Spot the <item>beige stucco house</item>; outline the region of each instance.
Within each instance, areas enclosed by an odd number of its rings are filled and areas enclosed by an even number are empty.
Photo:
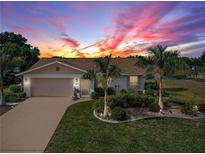
[[[63,96],[67,96],[72,97],[74,88],[78,88],[80,92],[80,96],[89,96],[90,93],[94,91],[94,85],[93,81],[86,80],[81,78],[83,74],[89,70],[96,69],[96,66],[93,58],[43,58],[36,63],[28,70],[24,72],[18,74],[18,76],[23,76],[23,83],[24,89],[28,97],[32,96],[33,97],[40,97],[47,96],[52,97]],[[136,66],[137,58],[112,58],[111,63],[121,69],[121,76],[113,81],[109,86],[112,87],[116,90],[126,89],[127,90],[131,89],[133,90],[140,91],[144,90],[145,79],[144,75],[144,71]]]

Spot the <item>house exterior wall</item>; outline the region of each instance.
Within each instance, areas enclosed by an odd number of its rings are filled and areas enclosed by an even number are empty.
[[[27,97],[30,97],[31,95],[31,80],[34,78],[63,78],[61,79],[66,78],[73,78],[73,88],[76,88],[80,90],[81,89],[80,86],[80,82],[82,74],[36,74],[28,73],[30,74],[25,74],[23,77],[23,82],[24,90],[26,93]],[[91,81],[90,88],[90,93],[94,91],[94,83],[95,82]]]
[[[66,66],[61,65],[56,63],[46,67],[38,69],[38,70],[33,71],[29,73],[24,74],[23,79],[24,90],[26,93],[27,97],[30,97],[31,95],[31,83],[33,78],[63,78],[72,78],[73,80],[73,88],[76,88],[80,90],[80,79],[83,73],[83,72],[80,71]],[[56,67],[60,68],[59,69],[57,72]]]
[[[128,76],[121,76],[115,79],[110,83],[109,87],[111,87],[115,89],[116,89],[117,86],[119,86],[119,90],[123,89],[128,90]]]
[[[119,90],[123,89],[128,90],[130,89],[129,82],[129,77],[131,76],[127,75],[123,75],[113,80],[109,86],[110,87],[114,88],[115,90],[116,86],[119,86]],[[138,77],[138,85],[136,86],[136,90],[139,91],[143,91],[145,87],[144,88],[145,84],[145,77],[142,75],[137,75]]]
[[[46,67],[24,74],[23,79],[24,90],[26,93],[28,98],[29,97],[31,96],[31,82],[33,78],[72,78],[73,80],[73,88],[77,88],[77,89],[81,90],[81,77],[84,73],[79,70],[66,66],[56,63]],[[121,76],[115,79],[110,83],[109,87],[112,87],[117,90],[126,89],[124,90],[129,90],[129,75],[121,75]],[[140,91],[144,90],[145,80],[145,78],[141,75],[135,75],[138,76],[138,85],[136,88],[136,90]],[[90,93],[94,91],[94,81],[91,81],[89,85],[90,89]],[[61,68],[57,71],[56,72],[56,67],[57,67]]]
[[[34,74],[28,73],[30,74],[25,74],[23,78],[24,91],[26,92],[28,98],[29,97],[31,96],[31,82],[32,78],[73,78],[73,87],[80,89],[80,82],[82,74]],[[110,87],[116,88],[116,86],[119,86],[119,90],[123,89],[128,90],[129,90],[129,76],[120,76],[120,77],[113,80],[109,86]],[[141,75],[140,74],[138,82],[138,86],[136,88],[137,91],[143,91],[145,87],[145,77]],[[94,90],[94,81],[91,81],[90,84],[90,92],[91,94]]]
[[[137,91],[143,91],[145,88],[145,81],[146,79],[144,75],[140,75],[139,77],[138,88],[137,86]]]

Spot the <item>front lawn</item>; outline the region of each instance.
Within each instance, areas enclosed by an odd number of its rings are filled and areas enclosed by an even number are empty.
[[[93,116],[93,112],[92,107],[93,101],[84,102],[72,105],[65,113],[56,131],[46,149],[45,152],[114,152],[179,152],[205,152],[205,121],[199,121],[197,122],[172,118],[168,118],[147,120],[142,120],[128,123],[118,124],[111,124],[102,122],[98,120]]]
[[[9,106],[0,106],[0,117],[2,115],[11,109],[11,107]]]
[[[172,98],[175,100],[184,101],[186,104],[186,102],[190,103],[199,104],[204,104],[205,106],[205,94],[204,96],[205,89],[205,82],[202,82],[190,80],[164,80],[164,88],[171,94],[171,98]]]

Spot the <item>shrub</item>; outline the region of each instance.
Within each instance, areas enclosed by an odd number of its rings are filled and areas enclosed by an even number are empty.
[[[99,100],[94,101],[93,108],[97,113],[103,113],[104,108],[104,104],[103,99],[99,99]]]
[[[169,100],[165,100],[163,101],[164,107],[171,107],[171,103],[173,103],[168,99]]]
[[[155,100],[155,98],[151,96],[147,95],[138,95],[137,97],[137,101],[144,105],[145,106],[149,106],[149,104],[153,103]]]
[[[98,99],[99,97],[99,93],[95,92],[92,92],[91,95],[91,99]]]
[[[124,109],[120,107],[116,107],[112,110],[112,114],[111,117],[115,120],[125,120],[127,118],[126,113]]]
[[[151,103],[149,106],[149,110],[153,112],[159,112],[160,110],[160,108],[158,104],[156,103]]]
[[[158,90],[158,86],[156,82],[154,81],[150,82],[146,82],[145,85],[145,89],[149,89]]]
[[[20,92],[22,93],[17,93],[18,98],[25,98],[26,97],[26,93],[24,92]]]
[[[137,94],[141,94],[139,95],[143,94],[143,91],[137,91]]]
[[[9,91],[5,91],[4,95],[5,97],[5,101],[8,102],[15,102],[19,100],[17,94],[14,93]]]
[[[191,104],[186,104],[181,107],[181,112],[185,114],[192,115],[197,115],[198,109],[199,108],[195,105]]]
[[[198,107],[200,111],[205,112],[205,104],[199,104]]]
[[[181,80],[179,79],[187,79],[187,75],[175,75],[171,77]]]
[[[122,90],[121,88],[120,93],[123,94],[127,93],[127,90],[123,89]]]
[[[143,107],[147,106],[155,101],[154,97],[147,95],[141,95],[132,93],[128,93],[122,94],[123,93],[118,93],[118,94],[114,96],[110,96],[108,99],[108,103],[110,108],[112,109],[116,107],[121,107],[125,108],[132,107]]]
[[[164,91],[163,94],[164,97],[168,97],[169,95],[170,94],[166,91]]]
[[[146,91],[145,89],[145,94],[148,95],[154,96],[155,91],[152,89],[147,89]]]
[[[99,97],[103,97],[104,95],[104,89],[99,87],[100,88],[95,88],[94,92],[95,92],[94,96],[95,94],[94,98],[96,96]],[[115,94],[115,90],[113,88],[109,87],[107,89],[107,95],[114,95]],[[91,96],[92,96],[92,95],[91,94]]]
[[[115,94],[115,90],[113,88],[109,87],[107,89],[107,94],[110,95],[114,95]]]
[[[104,95],[104,89],[99,87],[100,88],[95,88],[94,92],[95,91],[97,94],[98,92],[99,97],[103,97]]]
[[[23,89],[21,85],[10,85],[9,87],[10,91],[14,93],[18,93],[23,92]]]
[[[118,93],[120,94],[118,94],[114,96],[110,96],[108,99],[108,104],[111,109],[112,109],[118,106],[119,107],[123,107],[125,108],[130,106],[135,101],[133,95],[129,94],[130,93],[124,94]]]
[[[173,98],[169,99],[169,103],[172,103],[182,105],[187,104],[187,103],[181,100],[175,99],[171,99]]]

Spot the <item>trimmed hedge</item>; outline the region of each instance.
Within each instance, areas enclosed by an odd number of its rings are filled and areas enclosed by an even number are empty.
[[[114,95],[115,94],[115,90],[111,87],[108,87],[107,90],[107,94],[110,95]]]
[[[21,93],[17,93],[18,98],[25,98],[26,97],[26,93],[24,92],[19,92]]]
[[[104,89],[99,87],[100,88],[95,88],[94,90],[97,94],[98,92],[99,97],[103,97],[104,95]]]
[[[5,101],[8,102],[16,102],[21,100],[25,98],[26,97],[26,93],[24,92],[23,91],[23,87],[20,85],[10,85],[9,88],[6,89],[4,93]]]
[[[7,102],[15,102],[19,100],[17,94],[9,91],[5,91],[4,95],[6,103]]]
[[[94,99],[98,99],[100,97],[104,97],[104,89],[99,87],[100,88],[95,88],[93,93],[91,93],[91,98]],[[107,95],[110,95],[108,96],[113,95],[115,94],[115,90],[113,88],[109,87],[107,89]]]
[[[111,109],[114,109],[116,107],[128,108],[129,107],[149,107],[147,106],[155,101],[154,97],[147,95],[142,95],[134,93],[127,93],[123,94],[121,93],[119,94],[118,94],[114,96],[110,96],[108,99],[108,103]]]
[[[160,105],[159,107],[158,103],[151,103],[149,106],[149,110],[153,112],[159,112],[160,110]]]
[[[94,99],[98,99],[100,97],[99,94],[100,93],[94,92],[91,93],[91,98]]]
[[[126,120],[127,116],[125,110],[121,107],[116,107],[112,110],[112,114],[111,117],[115,120]]]
[[[18,93],[23,92],[23,87],[20,85],[10,85],[9,87],[10,91],[14,93]]]
[[[181,107],[181,112],[185,114],[192,115],[197,115],[198,109],[198,107],[196,105],[192,104],[186,104]]]
[[[127,90],[123,89],[122,90],[121,88],[120,93],[123,94],[127,93]]]
[[[145,84],[145,88],[146,90],[150,89],[157,90],[159,89],[157,83],[155,81],[151,81],[147,82],[146,80]]]

